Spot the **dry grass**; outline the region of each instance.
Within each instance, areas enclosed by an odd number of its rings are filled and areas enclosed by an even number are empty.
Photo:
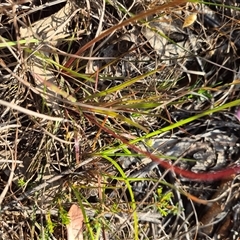
[[[81,231],[84,239],[216,239],[237,239],[239,230],[239,179],[239,124],[234,112],[239,104],[239,36],[238,23],[240,16],[237,3],[224,2],[227,6],[222,4],[193,2],[178,0],[166,3],[150,1],[62,1],[32,1],[0,2],[0,95],[0,132],[0,172],[1,206],[0,239],[67,239],[66,226],[69,222],[67,212],[74,203],[79,206],[83,215],[83,227]]]

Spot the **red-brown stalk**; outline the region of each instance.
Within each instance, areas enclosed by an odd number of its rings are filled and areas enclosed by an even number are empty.
[[[222,179],[231,178],[232,178],[232,175],[239,174],[240,172],[240,166],[238,165],[221,170],[212,172],[202,173],[197,173],[182,169],[176,166],[175,166],[168,162],[150,153],[151,152],[144,151],[132,144],[126,139],[118,135],[114,132],[106,127],[102,126],[101,124],[96,121],[90,116],[86,114],[85,116],[106,132],[113,136],[114,137],[120,140],[125,144],[131,149],[138,153],[142,154],[149,158],[153,161],[157,163],[162,167],[169,170],[173,171],[175,174],[180,175],[183,177],[196,181],[214,181]]]

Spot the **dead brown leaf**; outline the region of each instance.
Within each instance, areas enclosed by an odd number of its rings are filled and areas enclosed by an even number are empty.
[[[70,240],[83,240],[83,235],[82,231],[83,225],[83,215],[81,209],[75,204],[73,204],[70,209],[68,213],[70,219],[70,223],[67,226],[67,239]]]

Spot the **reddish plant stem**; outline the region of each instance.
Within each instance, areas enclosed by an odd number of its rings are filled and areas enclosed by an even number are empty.
[[[231,178],[232,178],[232,175],[239,174],[240,172],[240,167],[239,165],[221,170],[212,172],[204,173],[197,173],[182,169],[176,166],[174,166],[168,162],[154,155],[149,152],[141,150],[141,149],[134,145],[130,143],[124,138],[116,134],[116,133],[109,129],[103,126],[96,121],[90,116],[86,114],[86,117],[91,119],[94,123],[106,132],[110,134],[114,137],[120,140],[130,148],[136,152],[140,153],[151,159],[153,161],[157,163],[162,167],[166,169],[168,169],[181,176],[192,180],[199,181],[214,181],[222,179]]]
[[[96,43],[105,37],[109,36],[111,34],[117,30],[122,28],[123,27],[142,19],[143,19],[148,16],[155,14],[161,11],[163,11],[169,8],[175,7],[179,5],[182,5],[187,3],[187,0],[175,0],[166,3],[160,6],[156,6],[152,9],[149,9],[138,14],[124,21],[120,22],[120,23],[109,28],[103,32],[98,36],[92,40],[90,41],[78,50],[75,54],[76,56],[80,56],[88,49],[94,44]],[[76,59],[75,57],[71,57],[65,64],[64,67],[66,68],[70,68],[75,60]]]

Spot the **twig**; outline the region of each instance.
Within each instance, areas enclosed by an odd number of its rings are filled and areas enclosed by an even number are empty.
[[[71,174],[79,168],[87,164],[88,164],[97,158],[98,157],[91,157],[86,160],[78,165],[75,166],[59,174],[54,176],[38,186],[31,190],[23,194],[15,200],[9,203],[7,207],[6,205],[2,210],[3,211],[8,210],[12,208],[12,205],[14,205],[23,200],[33,195],[37,192],[43,189],[45,189],[53,183],[61,179],[65,176]]]

